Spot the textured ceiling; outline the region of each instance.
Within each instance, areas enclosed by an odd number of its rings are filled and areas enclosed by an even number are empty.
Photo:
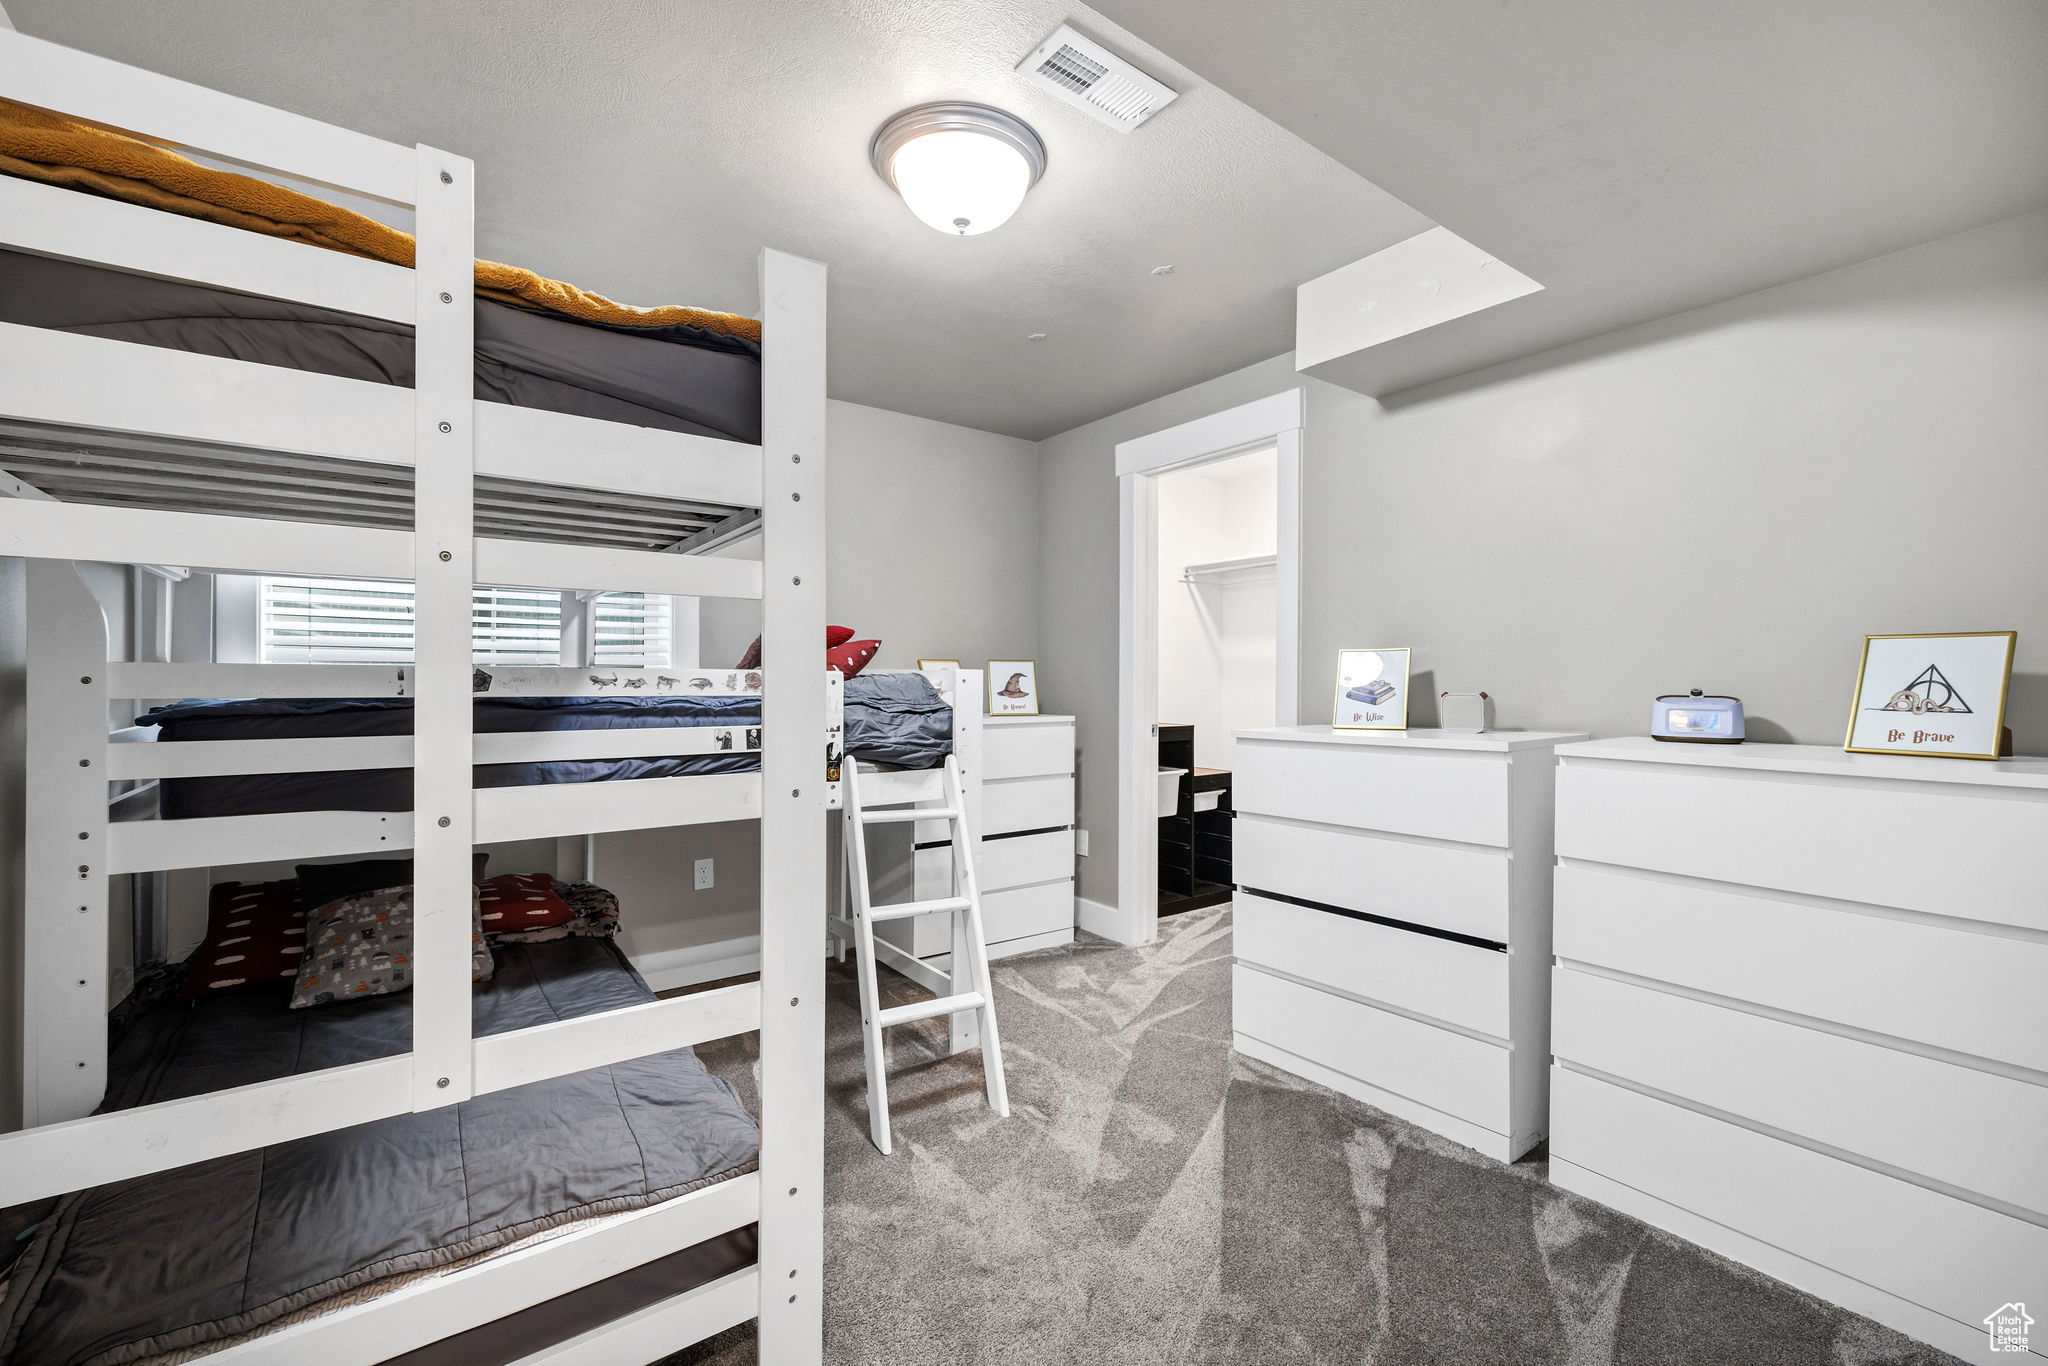
[[[1251,20],[1241,0],[1095,0],[1102,12],[1409,204],[1545,285],[1543,292],[1374,348],[1350,380],[1381,394],[1887,252],[2048,206],[2048,2],[2026,0],[1265,0]]]
[[[19,30],[390,139],[439,145],[478,161],[478,251],[635,303],[681,302],[754,313],[754,252],[767,244],[823,260],[831,268],[831,392],[838,397],[1034,439],[1292,348],[1294,285],[1426,228],[1429,222],[1310,146],[1082,8],[1043,0],[408,0],[5,0]],[[919,224],[867,164],[872,131],[899,108],[943,97],[993,102],[1033,122],[1049,146],[1049,169],[1012,222],[984,236],[948,239]],[[1070,19],[1184,93],[1145,127],[1123,135],[1022,81],[1011,68],[1062,19]]]

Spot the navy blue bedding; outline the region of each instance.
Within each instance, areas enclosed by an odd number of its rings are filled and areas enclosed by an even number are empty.
[[[851,756],[871,762],[909,768],[937,768],[951,751],[953,722],[952,711],[925,676],[914,673],[859,674],[844,683],[843,698],[844,749]]]
[[[673,696],[552,698],[522,697],[477,698],[473,726],[480,733],[640,728],[654,726],[718,726],[732,729],[733,751],[683,756],[480,765],[473,770],[478,788],[626,780],[694,774],[758,771],[759,751],[748,752],[746,729],[761,724],[758,696],[677,695]],[[411,699],[380,699],[220,699],[179,701],[136,717],[137,725],[158,726],[165,742],[412,734],[413,711]],[[159,786],[159,815],[167,819],[323,810],[410,811],[413,783],[410,768],[167,779]]]

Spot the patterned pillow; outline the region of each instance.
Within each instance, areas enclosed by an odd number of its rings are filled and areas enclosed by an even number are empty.
[[[485,880],[478,889],[481,921],[485,933],[495,938],[516,934],[523,938],[530,932],[552,929],[574,918],[577,912],[557,894],[553,875],[542,872],[529,874],[505,874]]]
[[[296,978],[305,946],[306,923],[297,901],[298,884],[294,878],[264,883],[222,882],[211,889],[207,932],[191,958],[177,1001],[188,1002],[210,994],[279,984]]]
[[[614,894],[595,883],[556,883],[555,892],[572,910],[572,918],[552,927],[527,931],[498,933],[491,937],[497,943],[550,941],[574,936],[606,938],[616,936],[619,928],[619,902]]]
[[[762,660],[761,656],[762,638],[758,635],[747,648],[736,667],[742,669],[755,669],[761,667]],[[828,651],[837,648],[853,638],[855,632],[853,628],[829,625],[826,629],[826,646]]]
[[[294,1009],[399,992],[413,986],[413,888],[405,886],[347,896],[313,913],[309,943],[299,970],[290,1004]],[[472,981],[485,981],[491,976],[494,964],[482,933],[478,898],[472,890]]]
[[[827,669],[837,669],[845,680],[858,675],[874,657],[882,642],[872,639],[851,641],[827,652]]]

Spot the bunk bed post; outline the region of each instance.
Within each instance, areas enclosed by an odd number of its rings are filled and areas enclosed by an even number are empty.
[[[79,1118],[100,1105],[106,1087],[109,949],[107,854],[108,788],[104,758],[108,720],[107,665],[109,654],[105,613],[70,561],[32,558],[26,563],[27,705],[25,846],[23,1123],[30,1128]]]
[[[820,264],[768,249],[759,258],[763,330],[762,372],[764,742],[761,779],[761,1100],[759,1298],[759,1359],[781,1366],[814,1366],[822,1361],[823,1129],[824,1117],[824,957],[820,950],[826,917],[826,773],[817,741],[827,728],[826,691],[813,671],[825,625],[826,271]]]
[[[416,149],[417,251],[415,269],[415,513],[414,844],[415,848],[413,1060],[414,1109],[424,1110],[469,1099],[473,1089],[471,950],[471,859],[474,824],[473,769],[474,396],[473,165],[469,160],[422,145]]]

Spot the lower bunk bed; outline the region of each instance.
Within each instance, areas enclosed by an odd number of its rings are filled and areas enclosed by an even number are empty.
[[[171,1366],[263,1339],[433,1278],[680,1198],[755,1170],[760,1131],[731,1084],[711,1075],[686,1048],[54,1198],[0,1213],[0,1340],[3,1366]],[[412,999],[409,991],[295,1007],[292,985],[269,976],[217,983],[208,948],[240,932],[288,933],[293,894],[283,883],[217,885],[213,929],[180,980],[166,980],[117,1023],[106,1112],[404,1053],[412,1044]],[[571,918],[488,941],[489,976],[473,989],[473,1030],[480,1037],[646,1004],[655,998],[615,944],[616,900],[588,884],[561,888]],[[750,1224],[397,1357],[411,1363],[509,1363],[753,1265],[756,1233]]]

